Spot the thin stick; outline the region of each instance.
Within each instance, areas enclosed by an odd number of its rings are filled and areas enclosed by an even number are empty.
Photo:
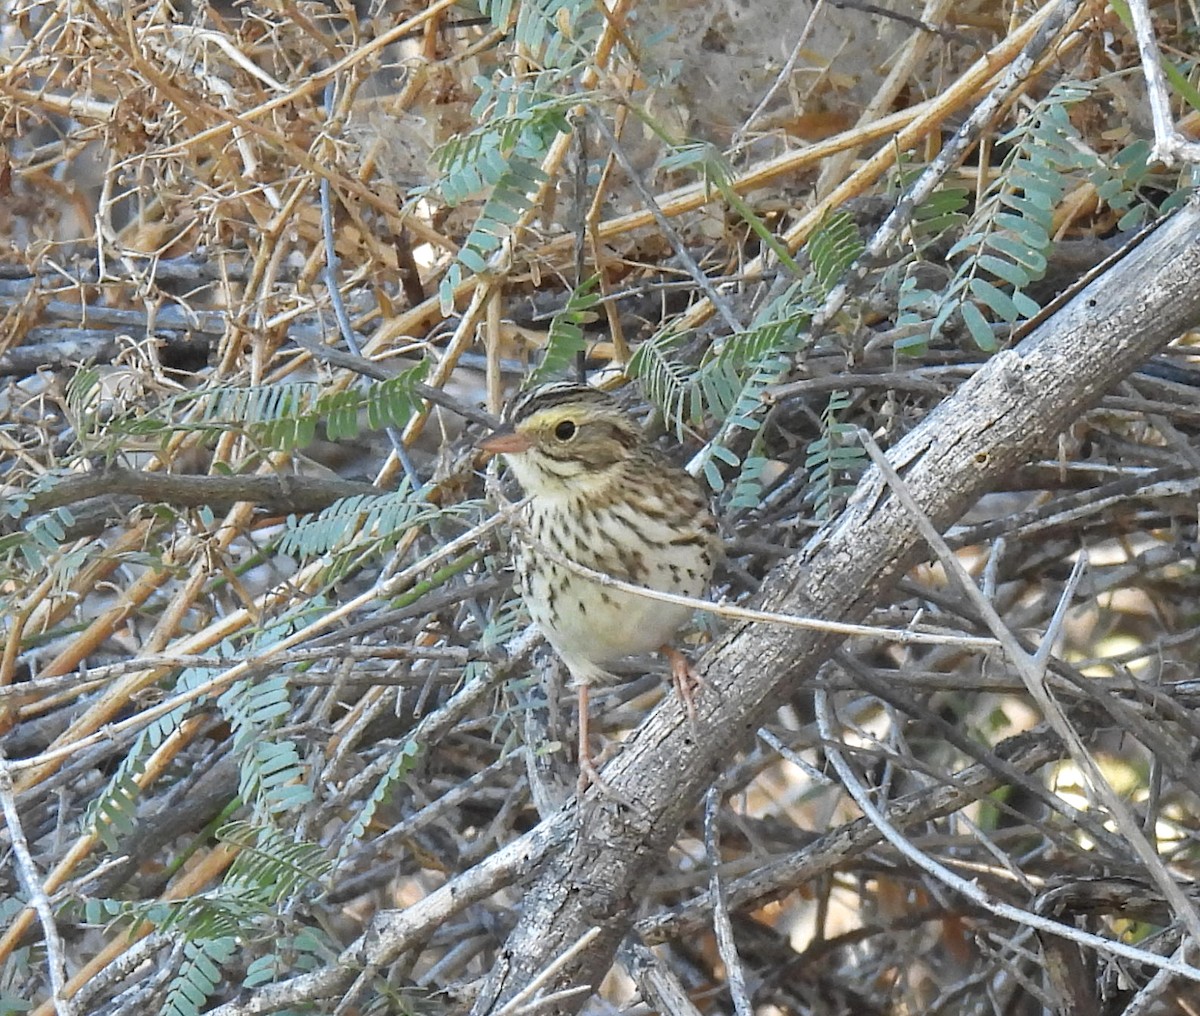
[[[4,814],[18,877],[30,905],[36,911],[43,930],[43,939],[54,1007],[58,1016],[75,1016],[75,1005],[65,996],[66,984],[66,963],[62,940],[58,932],[49,898],[43,890],[41,878],[31,855],[17,808],[8,764],[0,760],[0,804]]]
[[[717,821],[722,795],[719,786],[713,785],[705,796],[704,831],[705,849],[710,870],[709,889],[718,951],[726,971],[726,979],[737,1016],[753,1016],[753,1008],[747,991],[744,968],[737,951],[720,873],[719,835]]]
[[[576,956],[588,947],[600,933],[601,928],[593,927],[550,963],[502,1008],[496,1012],[494,1016],[513,1016],[517,1013],[526,1011],[524,1007],[526,1002]],[[572,994],[578,993],[576,989],[571,989]]]

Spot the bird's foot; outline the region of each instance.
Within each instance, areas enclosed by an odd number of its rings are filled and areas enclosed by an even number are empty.
[[[695,697],[699,690],[704,687],[705,683],[686,656],[678,650],[665,644],[660,650],[669,662],[672,682],[686,712],[690,725],[695,729],[697,717]]]

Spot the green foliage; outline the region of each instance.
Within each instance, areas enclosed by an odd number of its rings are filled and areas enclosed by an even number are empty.
[[[1194,110],[1200,110],[1200,90],[1189,78],[1186,72],[1170,59],[1160,59],[1159,61],[1167,81],[1178,95]],[[1111,0],[1111,7],[1131,34],[1136,34],[1127,0]],[[1180,23],[1181,34],[1186,38],[1189,34],[1195,42],[1195,21],[1184,18]],[[1178,39],[1175,44],[1186,52],[1187,46],[1183,39]],[[1193,61],[1189,70],[1194,70],[1195,65]]]
[[[267,677],[238,681],[219,697],[217,704],[233,728],[233,750],[239,759],[240,771],[239,794],[242,800],[269,814],[277,814],[297,809],[310,801],[313,794],[306,781],[306,770],[295,743],[289,738],[275,739],[270,736],[273,729],[291,708],[286,674],[275,674]]]
[[[915,252],[921,253],[934,241],[947,234],[963,232],[969,220],[967,210],[971,203],[972,191],[965,187],[943,183],[921,204],[913,208],[907,232],[907,238]],[[888,193],[895,200],[899,200],[923,173],[924,167],[914,165],[906,152],[897,151],[897,171],[889,182]]]
[[[215,938],[187,938],[183,944],[183,962],[168,987],[163,1011],[166,1016],[198,1016],[206,1002],[221,982],[220,967],[235,954],[238,948],[238,940],[232,936],[223,936]]]
[[[516,24],[513,34],[516,42],[533,63],[553,80],[568,78],[578,70],[589,56],[603,26],[603,16],[586,0],[522,0],[518,6]],[[498,28],[508,29],[512,0],[500,0],[485,11]]]
[[[545,178],[536,160],[522,157],[515,153],[507,161],[506,170],[499,179],[464,242],[455,262],[451,264],[440,284],[439,293],[443,313],[449,315],[453,310],[453,293],[463,279],[463,268],[479,275],[487,271],[488,260],[503,243],[511,228],[532,205],[534,197]]]
[[[692,387],[697,369],[683,359],[673,356],[684,336],[669,329],[642,343],[632,354],[628,368],[630,376],[639,380],[644,395],[663,412],[665,419],[675,427],[677,436],[681,437],[688,424],[700,417],[699,393]]]
[[[403,428],[419,409],[421,399],[414,391],[416,385],[426,378],[429,362],[421,362],[385,381],[369,381],[347,391],[318,394],[310,410],[302,408],[302,396],[298,390],[290,399],[286,393],[262,407],[266,411],[258,414],[224,416],[228,420],[244,419],[261,427],[260,438],[264,444],[284,450],[307,445],[314,439],[318,423],[324,420],[328,441],[357,438],[360,427],[360,415],[364,415],[368,429],[378,430],[388,427]]]
[[[698,171],[707,188],[716,189],[725,201],[751,229],[759,239],[793,275],[800,276],[801,270],[790,253],[732,185],[734,171],[717,148],[708,142],[697,142],[688,144],[672,146],[670,153],[659,163],[664,170],[675,171],[686,169]],[[665,132],[652,125],[665,142]],[[638,111],[643,119],[648,121],[644,111]]]
[[[697,368],[680,362],[670,355],[679,339],[667,332],[642,344],[631,359],[629,373],[641,381],[645,392],[681,434],[689,426],[699,426],[706,416],[715,418],[721,426],[717,434],[705,447],[697,461],[711,489],[721,491],[725,482],[721,467],[745,468],[728,444],[736,431],[758,431],[765,389],[779,380],[796,354],[810,342],[807,328],[814,312],[863,249],[855,224],[847,213],[834,213],[816,230],[805,248],[812,269],[764,306],[747,329],[726,338],[712,348]],[[752,488],[748,485],[741,489],[744,497]]]
[[[1092,175],[1099,199],[1114,210],[1126,212],[1118,223],[1118,229],[1125,230],[1139,226],[1145,218],[1149,207],[1146,202],[1139,200],[1139,190],[1150,174],[1151,143],[1144,139],[1138,139],[1116,154],[1110,166],[1103,165]]]
[[[66,409],[77,433],[83,438],[94,431],[98,424],[96,413],[94,409],[98,398],[101,382],[99,370],[93,365],[89,364],[80,367],[68,380],[65,390]]]
[[[58,555],[66,538],[66,529],[75,524],[75,519],[69,508],[63,506],[49,510],[26,521],[20,530],[0,537],[0,560],[10,560],[15,554],[19,554],[29,570],[42,570],[51,567],[53,559]],[[24,503],[18,501],[4,510],[13,517],[17,517],[13,509],[24,508]]]
[[[244,988],[251,988],[274,982],[281,976],[310,971],[333,960],[339,952],[335,946],[318,928],[303,928],[294,935],[282,937],[272,942],[273,947],[266,953],[247,964],[246,971],[241,983]]]
[[[979,349],[990,352],[998,348],[991,324],[998,319],[1010,324],[1033,317],[1041,308],[1024,290],[1044,275],[1053,232],[1053,210],[1059,205],[1074,171],[1094,169],[1096,163],[1068,118],[1068,108],[1091,93],[1081,85],[1065,84],[1056,86],[1023,122],[1000,138],[1000,143],[1011,147],[996,181],[988,188],[964,236],[950,249],[949,258],[965,254],[931,324],[931,336],[936,336],[956,321],[965,325]]]
[[[815,277],[811,276],[805,280],[805,294],[810,298],[822,300],[831,292],[842,276],[862,253],[865,246],[859,236],[857,227],[851,215],[845,212],[832,212],[825,218],[820,226],[812,235],[805,248],[811,261]]]
[[[902,266],[903,277],[898,287],[897,304],[897,325],[909,333],[894,342],[894,348],[898,354],[914,356],[921,354],[928,348],[929,332],[928,323],[936,314],[941,301],[941,294],[922,284],[921,275],[921,261],[911,260]]]
[[[508,31],[512,9],[516,0],[478,0],[478,6],[482,14],[491,19],[493,26],[502,31]]]
[[[20,519],[27,511],[35,493],[34,489],[19,489],[14,488],[10,491],[6,490],[4,499],[0,499],[0,518]],[[45,485],[48,472],[37,479],[32,486]]]
[[[518,49],[537,70],[512,73],[501,68],[490,78],[476,78],[480,93],[472,111],[480,126],[441,145],[435,157],[442,175],[437,183],[446,202],[453,204],[492,188],[467,238],[438,286],[443,313],[451,313],[454,294],[466,271],[482,274],[512,228],[531,207],[538,190],[547,179],[539,167],[556,135],[572,130],[567,112],[593,97],[579,90],[576,84],[603,26],[603,16],[589,0],[525,0],[517,8],[514,36]],[[501,0],[483,7],[496,25],[507,30],[512,16],[512,0]]]
[[[1113,210],[1123,213],[1117,225],[1120,230],[1132,230],[1141,226],[1152,216],[1164,214],[1184,201],[1195,189],[1185,174],[1164,172],[1160,166],[1157,172],[1152,172],[1151,160],[1152,148],[1150,142],[1144,139],[1138,139],[1119,151],[1110,161],[1097,163],[1090,177],[1100,199]]]
[[[529,624],[528,612],[521,596],[513,596],[499,604],[492,613],[479,637],[478,642],[481,652],[486,654],[508,642]],[[523,703],[517,710],[517,715],[510,709],[496,710],[491,735],[494,742],[503,743],[505,752],[524,741],[520,733],[523,727],[527,704],[526,696],[531,693],[526,681],[519,678],[509,683]],[[485,678],[491,665],[484,660],[473,660],[464,667],[463,681],[468,682]]]
[[[269,937],[263,926],[280,906],[292,902],[304,889],[321,885],[333,866],[322,846],[297,840],[276,827],[239,821],[226,824],[217,833],[218,838],[240,848],[221,886],[211,893],[179,900],[144,902],[89,898],[81,901],[85,921],[98,925],[116,920],[151,923],[161,932],[179,937],[182,961],[168,987],[164,1012],[178,1016],[196,1016],[222,980],[221,968],[249,942]],[[292,938],[293,948],[330,951],[316,932]]]
[[[310,382],[208,389],[195,394],[194,417],[201,426],[222,429],[237,428],[253,434],[266,445],[285,449],[308,446],[315,439],[318,425],[325,414],[337,413],[342,420],[349,409],[348,397],[354,397],[352,392],[323,393],[323,386]],[[320,404],[323,396],[327,400],[324,406]]]
[[[481,651],[486,653],[505,644],[521,631],[529,622],[523,599],[518,596],[514,596],[499,605],[492,613],[478,639],[478,644]]]
[[[379,553],[395,545],[407,530],[451,512],[470,511],[470,503],[443,510],[425,500],[421,492],[414,493],[408,480],[404,477],[396,491],[374,495],[356,495],[338,500],[318,513],[287,517],[285,531],[278,545],[278,552],[304,560],[328,554],[342,554],[351,548],[360,553]]]
[[[895,344],[898,353],[922,353],[929,341],[957,324],[963,326],[980,349],[989,352],[997,348],[995,324],[1014,325],[1033,317],[1041,309],[1025,290],[1044,276],[1053,239],[1053,214],[1068,189],[1086,181],[1093,183],[1102,202],[1121,214],[1120,229],[1137,227],[1151,208],[1145,195],[1152,186],[1168,191],[1177,201],[1178,181],[1150,177],[1150,145],[1138,139],[1106,161],[1088,148],[1068,118],[1069,107],[1090,95],[1090,86],[1070,82],[1057,85],[1020,124],[998,139],[1008,150],[997,177],[980,201],[961,238],[951,248],[946,257],[957,262],[954,278],[939,292],[921,283],[912,263],[904,267],[899,289],[897,325],[913,333]],[[962,190],[946,188],[915,212],[912,233],[920,250],[922,240],[957,227]]]
[[[223,891],[240,899],[253,901],[267,907],[292,898],[304,888],[322,883],[334,866],[321,845],[305,841],[298,841],[273,825],[255,825],[242,820],[226,823],[217,833],[218,838],[241,848],[226,876]]]
[[[76,517],[68,506],[57,506],[27,518],[10,532],[0,536],[0,589],[20,590],[30,583],[25,573],[37,573],[36,585],[49,574],[53,580],[51,595],[60,595],[95,552],[95,541],[84,540],[67,550],[68,529],[76,524]],[[47,470],[22,489],[10,486],[0,504],[0,519],[19,520],[26,516],[36,495],[51,490],[66,477],[74,474],[59,470]],[[0,593],[0,612],[6,607],[6,597]]]
[[[120,839],[131,834],[135,826],[137,800],[140,795],[140,788],[135,781],[145,770],[145,760],[143,756],[143,742],[140,737],[138,742],[124,759],[101,793],[89,806],[84,819],[85,830],[97,833],[107,848],[114,853],[118,851]]]
[[[571,367],[579,354],[584,352],[587,344],[582,327],[596,318],[594,308],[600,303],[600,296],[597,291],[599,276],[593,276],[579,285],[571,294],[564,308],[555,315],[551,323],[547,343],[538,366],[531,374],[527,384],[532,386],[546,382]]]
[[[88,807],[83,820],[84,831],[97,833],[110,852],[118,852],[120,839],[134,831],[137,805],[141,792],[136,780],[145,770],[145,763],[150,754],[175,732],[186,717],[200,703],[201,699],[180,706],[153,720],[142,730],[102,790]],[[204,668],[188,668],[180,673],[167,697],[180,695],[204,684],[211,676],[211,670]],[[223,654],[231,653],[232,647],[225,641],[217,650]]]
[[[31,972],[31,949],[28,945],[14,947],[11,955],[0,973],[0,1016],[13,1016],[24,1013],[33,1008],[33,1004],[22,994],[15,993],[12,989],[14,981],[22,981],[29,977]],[[17,917],[28,905],[27,900],[17,895],[0,896],[0,927],[9,928]]]
[[[727,506],[731,511],[754,508],[761,504],[764,484],[761,476],[770,459],[760,454],[755,454],[752,447],[752,453],[743,459]],[[754,444],[759,445],[757,436]]]
[[[809,472],[809,493],[814,503],[816,517],[823,521],[831,517],[833,506],[837,500],[849,495],[866,461],[866,454],[857,440],[855,424],[840,422],[838,415],[849,409],[851,401],[850,392],[836,391],[831,394],[821,417],[821,435],[807,447],[806,466]]]
[[[245,433],[267,447],[285,450],[307,446],[316,438],[319,425],[324,424],[329,441],[356,438],[364,421],[367,428],[403,427],[418,410],[421,400],[414,387],[426,377],[428,364],[424,361],[384,381],[366,381],[351,390],[330,392],[317,382],[296,382],[268,385],[217,387],[181,394],[163,402],[155,412],[135,417],[115,419],[106,425],[106,433],[117,438],[122,435],[163,438],[184,430],[215,434],[225,431]]]
[[[95,925],[123,925],[135,928],[145,922],[164,932],[172,931],[198,938],[209,937],[235,936],[251,926],[249,922],[264,912],[262,906],[256,902],[225,898],[218,892],[204,895],[166,901],[135,901],[107,898],[82,897],[67,904],[81,908],[84,922]]]
[[[404,779],[414,766],[420,753],[420,746],[410,738],[393,757],[389,766],[360,807],[357,813],[345,829],[343,841],[338,852],[337,861],[341,863],[365,834],[378,809],[388,798],[396,783]]]
[[[485,79],[477,79],[482,95],[493,104],[501,104],[511,110],[506,113],[495,113],[484,124],[465,134],[452,137],[435,150],[432,157],[441,174],[440,187],[443,198],[451,205],[457,205],[500,184],[510,169],[510,161],[515,158],[527,164],[540,158],[558,133],[571,130],[566,113],[584,97],[575,95],[542,95],[519,89],[511,79],[495,86]],[[474,113],[478,117],[488,111],[477,104]]]

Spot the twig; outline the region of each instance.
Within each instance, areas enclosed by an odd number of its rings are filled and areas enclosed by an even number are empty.
[[[379,600],[389,598],[408,586],[420,572],[474,543],[498,524],[500,516],[494,516],[455,539],[441,546],[407,568],[320,617],[302,629],[266,648],[258,658],[239,663],[200,685],[175,695],[156,705],[61,746],[10,763],[11,771],[37,768],[64,759],[120,733],[136,729],[165,715],[182,705],[186,705],[220,692],[278,655],[337,625],[346,617]]]
[[[589,994],[591,990],[586,986],[581,985],[573,987],[565,988],[527,1003],[516,1009],[511,1009],[507,1006],[501,1011],[509,1016],[530,1016],[556,1006],[560,1003]]]
[[[834,782],[825,774],[809,763],[774,734],[765,728],[760,728],[756,735],[767,744],[783,758],[801,770],[807,779],[819,785],[830,785]]]
[[[619,959],[638,984],[644,1001],[650,1005],[653,1010],[666,1016],[701,1016],[700,1012],[690,1000],[684,987],[675,973],[667,966],[641,941],[631,936],[622,946],[619,952]]]
[[[1159,1011],[1163,1003],[1162,995],[1173,977],[1172,972],[1161,968],[1137,993],[1122,1011],[1120,1016],[1145,1016],[1154,1011]],[[1174,953],[1172,958],[1182,962],[1186,953],[1187,945],[1180,945]]]
[[[568,963],[594,941],[600,933],[600,928],[594,928],[584,934],[550,963],[503,1007],[496,1012],[494,1016],[515,1016],[519,1013],[534,1011],[526,1008],[525,1004]],[[580,988],[569,989],[570,995],[577,994]],[[586,992],[588,988],[583,985],[582,990]]]
[[[976,40],[966,34],[931,23],[925,18],[911,15],[882,6],[857,0],[830,0],[832,7],[859,11],[878,17],[893,20],[901,24],[910,26],[924,33],[935,35],[970,46],[976,45]]]
[[[54,1007],[58,1016],[76,1016],[74,1002],[66,997],[66,963],[62,940],[59,934],[50,902],[42,887],[42,881],[30,852],[14,797],[12,780],[8,763],[0,757],[0,807],[4,815],[19,880],[26,896],[26,901],[36,912],[43,931],[43,939]]]
[[[990,638],[899,629],[890,629],[756,610],[722,602],[717,602],[665,592],[622,580],[586,567],[566,557],[547,544],[534,540],[520,527],[517,531],[520,538],[536,546],[539,553],[561,566],[600,585],[666,603],[677,605],[732,620],[763,623],[783,627],[824,631],[846,635],[881,639],[899,644],[952,645],[967,649],[993,650],[998,646],[997,640]],[[510,505],[508,512],[518,520]]]
[[[718,817],[722,796],[719,786],[715,785],[706,793],[704,813],[704,834],[705,850],[710,871],[709,892],[712,903],[713,922],[719,953],[726,972],[726,979],[737,1016],[753,1016],[753,1008],[746,988],[745,973],[734,939],[732,926],[726,904],[720,872],[719,832],[717,826]]]
[[[349,370],[377,380],[387,380],[396,376],[398,372],[386,364],[334,348],[318,340],[290,334],[292,341],[318,360],[331,366]],[[444,408],[469,421],[493,430],[500,425],[499,419],[483,410],[455,398],[443,389],[417,381],[412,387],[413,392],[430,403]]]
[[[476,797],[483,790],[497,784],[497,778],[526,763],[529,749],[520,749],[503,756],[404,819],[362,844],[359,850],[348,858],[347,863],[361,870],[367,858],[375,857],[396,841],[411,837],[435,822],[444,818],[454,809]],[[346,903],[365,892],[372,881],[368,876],[344,879],[326,895],[327,902],[335,905]],[[359,786],[353,793],[349,788],[343,788],[337,796],[345,808],[352,808],[363,788]],[[382,877],[391,879],[393,874],[389,869],[384,871]],[[332,773],[335,767],[331,764],[326,766],[326,773]],[[340,805],[333,803],[329,810],[334,810]],[[411,738],[417,740],[415,731]]]
[[[1038,56],[1084,0],[1053,0],[1033,17],[1030,22],[1042,19],[1032,37],[1010,64],[1001,81],[974,111],[956,134],[897,204],[872,238],[863,254],[848,270],[844,278],[828,295],[811,320],[809,331],[814,337],[824,330],[861,286],[878,259],[910,220],[915,208],[929,196],[940,181],[966,152],[984,126],[1028,76]],[[797,245],[818,226],[820,214],[836,206],[835,200],[843,200],[842,189],[848,186],[848,181],[827,196],[788,233],[788,242]],[[712,454],[712,447],[724,445],[736,427],[731,416],[690,460],[686,468],[695,476]],[[682,327],[692,327],[709,314],[702,302],[692,308],[680,323]],[[750,274],[764,270],[761,256],[743,269]]]
[[[897,203],[869,241],[862,255],[848,271],[845,278],[828,295],[820,308],[813,316],[810,328],[813,335],[820,334],[837,315],[911,219],[915,210],[928,199],[944,177],[963,157],[1007,101],[1027,80],[1040,56],[1082,4],[1084,0],[1060,0],[1021,52],[1009,65],[1002,79],[983,101],[979,103],[959,129]]]
[[[508,676],[508,668],[492,667],[484,674],[471,680],[442,706],[425,716],[407,736],[421,746],[434,745],[487,693]],[[392,758],[386,754],[358,773],[342,787],[342,795],[354,801],[384,774],[393,762]]]
[[[690,256],[682,239],[662,211],[656,198],[649,190],[608,126],[600,115],[589,108],[588,117],[604,137],[610,149],[644,204],[652,213],[656,223],[671,244],[672,249],[698,287],[704,292],[728,328],[735,333],[741,333],[745,329],[712,285],[708,277]]]
[[[353,972],[367,965],[387,963],[467,907],[525,875],[552,850],[560,848],[570,834],[576,820],[574,807],[567,807],[465,872],[455,877],[406,910],[378,913],[365,933],[347,947],[336,962],[311,973],[303,974],[258,990],[250,999],[218,1006],[208,1016],[246,1016],[271,1012],[302,1002],[334,995],[353,979]]]
[[[26,515],[38,514],[88,499],[107,496],[135,496],[147,503],[166,503],[189,507],[207,506],[224,511],[240,502],[249,502],[275,514],[301,514],[320,510],[340,499],[358,495],[379,495],[384,492],[370,484],[347,480],[283,474],[230,476],[173,474],[111,467],[62,477],[51,487],[33,496],[28,502]],[[17,520],[0,524],[0,532],[14,526]]]
[[[1147,89],[1147,96],[1151,108],[1155,139],[1152,156],[1169,166],[1178,161],[1200,163],[1200,143],[1187,141],[1175,127],[1172,118],[1165,75],[1161,65],[1162,57],[1153,30],[1152,22],[1146,0],[1127,0],[1134,28]]]
[[[341,294],[337,276],[338,265],[332,207],[330,178],[326,175],[321,178],[319,188],[322,232],[325,255],[325,266],[324,270],[326,287],[341,336],[353,355],[361,359],[362,355]],[[397,429],[389,424],[385,430],[393,449],[413,489],[417,491],[423,490],[423,484]],[[336,89],[336,78],[330,78],[324,91],[324,106],[332,117]]]
[[[758,104],[732,138],[733,145],[740,148],[744,141],[745,136],[767,106],[774,95],[784,83],[789,80],[802,51],[823,8],[826,0],[816,0],[806,20],[799,37],[794,45],[787,61]]]
[[[129,947],[81,986],[72,999],[77,1005],[90,1006],[93,999],[99,999],[120,982],[134,975],[140,967],[145,967],[146,976],[137,978],[135,990],[148,986],[161,987],[161,982],[173,976],[177,966],[173,963],[164,961],[160,954],[164,949],[164,934],[152,933]],[[118,1004],[109,1011],[118,1012],[131,1012],[136,1010],[123,1008]],[[184,941],[181,935],[175,946],[181,954]]]
[[[881,832],[868,820],[862,819],[837,827],[794,852],[759,865],[754,872],[728,880],[726,894],[730,907],[743,909],[825,876],[871,849],[883,839]],[[923,788],[891,802],[890,814],[897,826],[903,828],[945,817],[987,796],[997,788],[1011,783],[1010,769],[997,767],[990,759],[958,771],[945,785]],[[673,912],[643,919],[634,928],[651,945],[702,932],[710,922],[710,901],[707,892],[677,907]],[[1019,772],[1031,772],[1062,756],[1063,748],[1045,724],[1009,738],[998,745],[994,753]]]

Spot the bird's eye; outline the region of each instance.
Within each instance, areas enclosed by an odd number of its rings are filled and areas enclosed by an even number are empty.
[[[575,423],[570,420],[562,420],[556,426],[554,430],[555,437],[561,441],[569,441],[575,434],[577,429]]]

